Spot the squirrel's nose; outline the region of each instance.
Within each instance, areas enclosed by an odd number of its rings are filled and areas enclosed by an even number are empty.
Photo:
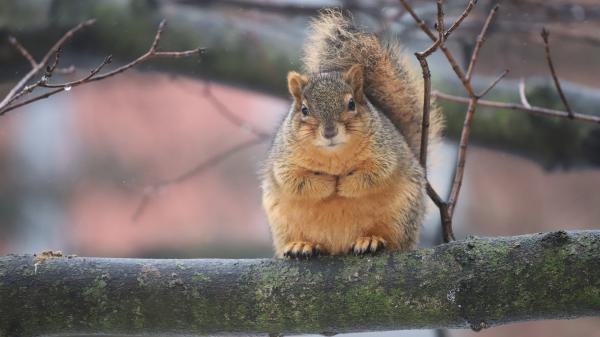
[[[324,127],[323,134],[322,132],[324,138],[330,139],[336,136],[338,132],[335,126],[331,125]]]

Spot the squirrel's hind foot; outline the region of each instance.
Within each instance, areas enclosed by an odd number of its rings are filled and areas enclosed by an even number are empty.
[[[290,242],[285,245],[283,251],[283,257],[286,258],[307,259],[313,257],[321,255],[322,251],[322,247],[318,244],[314,244],[309,242],[301,241],[296,241],[294,242]]]
[[[350,252],[356,255],[362,255],[370,253],[374,254],[381,251],[385,248],[386,242],[384,239],[378,236],[363,236],[365,237],[360,237],[351,245]]]

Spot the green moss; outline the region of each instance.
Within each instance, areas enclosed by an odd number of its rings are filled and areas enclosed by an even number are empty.
[[[360,329],[372,330],[442,326],[481,328],[524,319],[539,319],[589,315],[600,311],[600,271],[597,267],[600,254],[600,232],[558,233],[494,239],[473,238],[428,249],[369,257],[324,257],[309,261],[258,260],[254,261],[194,263],[164,261],[118,262],[78,258],[52,261],[52,266],[36,276],[40,282],[29,282],[31,277],[22,275],[24,266],[32,266],[31,258],[0,258],[1,281],[0,335],[5,334],[13,321],[27,321],[19,335],[26,336],[80,332],[93,333],[136,333],[143,331],[207,334],[218,332],[247,333],[282,332],[286,333],[337,332]],[[55,309],[48,311],[35,305],[41,301],[52,302]],[[12,277],[22,277],[23,282],[15,282]],[[67,281],[67,286],[54,280]],[[12,278],[7,287],[6,277]]]
[[[199,272],[195,272],[192,277],[192,280],[195,282],[206,282],[210,281],[210,277],[209,277],[203,273]]]

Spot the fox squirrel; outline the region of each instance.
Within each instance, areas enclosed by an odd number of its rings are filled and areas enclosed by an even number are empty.
[[[399,52],[396,45],[382,46],[374,35],[363,32],[356,28],[351,19],[338,10],[325,10],[313,21],[304,50],[304,64],[307,76],[291,71],[287,78],[289,91],[293,98],[291,109],[278,129],[262,172],[263,205],[269,220],[277,257],[308,257],[321,254],[337,255],[352,252],[356,254],[374,253],[383,250],[407,250],[415,246],[426,205],[424,172],[418,161],[423,100],[422,82]],[[442,119],[437,109],[432,108],[429,139],[436,140],[442,128]]]

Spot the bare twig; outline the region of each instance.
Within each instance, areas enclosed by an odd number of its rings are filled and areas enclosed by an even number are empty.
[[[466,78],[464,72],[456,60],[451,52],[446,46],[442,44],[440,48],[446,57],[456,75],[461,81],[465,89],[470,96],[474,96],[475,94],[470,82]],[[398,0],[405,9],[413,18],[418,26],[432,41],[436,41],[437,37],[425,23],[422,19],[420,19],[416,13],[408,3],[404,0]],[[455,26],[454,30],[459,26],[454,24],[450,27]],[[467,15],[471,12],[468,10]],[[462,19],[460,17],[457,21]]]
[[[424,83],[424,94],[421,132],[420,155],[419,157],[421,165],[426,174],[427,171],[427,157],[430,120],[431,98],[431,75],[427,61],[427,57],[437,50],[440,45],[443,45],[444,39],[444,30],[443,21],[444,17],[443,8],[443,0],[437,0],[437,21],[436,28],[438,31],[438,38],[426,51],[414,53],[415,55],[421,65]]]
[[[402,5],[407,12],[411,15],[420,29],[425,32],[432,41],[435,41],[437,38],[429,28],[425,22],[421,19],[418,16],[411,6],[405,1],[407,0],[399,0]]]
[[[488,87],[479,94],[477,96],[478,99],[484,97],[488,93],[509,73],[509,69],[505,69]]]
[[[496,4],[492,9],[488,15],[485,22],[483,27],[477,39],[468,68],[466,74],[466,78],[469,82],[471,80],[474,68],[478,58],[481,47],[485,41],[487,32],[489,27],[499,8],[499,4]]]
[[[428,64],[426,58],[419,53],[414,53],[419,61],[422,68],[422,72],[424,81],[424,95],[422,119],[421,134],[420,155],[419,157],[421,165],[426,174],[427,170],[427,157],[429,133],[430,120],[431,98],[431,75]]]
[[[40,84],[41,87],[52,88],[61,88],[65,89],[82,84],[88,81],[92,78],[106,65],[112,63],[112,55],[109,55],[104,59],[102,63],[95,68],[90,71],[90,74],[78,80],[73,81],[60,84],[54,84],[44,83]]]
[[[10,35],[9,39],[9,43],[15,48],[27,59],[30,64],[32,68],[36,68],[37,64],[37,63],[33,57],[27,50],[28,49],[24,48],[16,38]]]
[[[44,85],[50,78],[57,67],[60,58],[61,52],[60,46],[56,51],[54,61],[52,64],[46,66],[46,69],[44,74],[39,80],[32,84],[26,86],[20,91],[16,94],[7,102],[7,106],[9,106],[15,101],[28,94],[33,92],[36,88]],[[25,102],[21,102],[19,106],[25,105],[21,103],[27,104],[30,102],[26,101]],[[0,111],[0,115],[5,112]],[[11,110],[15,108],[11,106]],[[9,109],[5,110],[8,111]]]
[[[55,54],[59,49],[79,31],[84,28],[92,25],[95,23],[95,19],[89,19],[79,24],[67,32],[52,46],[39,63],[38,63],[14,86],[0,103],[0,115],[2,115],[13,108],[8,107],[8,105],[12,100],[38,72],[40,72],[47,63],[51,56]]]
[[[559,94],[561,100],[564,106],[568,113],[569,118],[572,119],[574,118],[573,113],[561,87],[560,82],[556,73],[552,60],[550,52],[549,43],[549,32],[547,29],[543,28],[541,32],[541,36],[543,40],[545,49],[545,54],[548,65],[556,88]]]
[[[564,111],[539,107],[528,107],[524,105],[515,103],[507,103],[485,100],[478,100],[478,105],[500,109],[508,109],[518,111],[522,111],[536,115],[565,118],[570,118],[568,112]],[[438,99],[464,104],[468,104],[471,98],[446,94],[438,91],[433,91],[432,96]],[[596,124],[600,124],[600,116],[591,115],[573,112],[573,120],[577,120],[583,122]]]
[[[518,85],[518,89],[521,102],[522,105],[527,108],[530,109],[532,108],[526,96],[525,87],[525,82],[524,78],[521,78]]]
[[[4,110],[0,111],[0,116],[11,110],[18,108],[22,106],[30,104],[39,100],[47,98],[61,92],[67,90],[64,88],[59,89],[48,91],[45,93],[26,100],[21,102],[12,104],[7,108]]]
[[[219,99],[215,96],[211,89],[210,83],[207,83],[204,91],[204,95],[209,101],[216,109],[218,113],[226,119],[232,124],[242,129],[251,133],[257,137],[261,138],[265,138],[269,136],[269,134],[256,128],[240,118],[232,111]]]
[[[467,110],[461,134],[457,159],[455,174],[454,176],[450,194],[448,200],[448,211],[450,218],[452,217],[458,198],[461,188],[464,175],[464,170],[466,161],[467,149],[469,143],[471,127],[473,119],[477,106],[477,98],[471,98]]]
[[[427,182],[426,189],[429,196],[436,206],[440,207],[445,203],[439,195],[433,188],[429,182]]]
[[[198,55],[204,50],[201,48],[197,48],[190,50],[176,52],[166,51],[168,52],[156,51],[159,45],[160,39],[165,27],[166,21],[162,20],[158,28],[150,48],[146,53],[135,60],[123,66],[103,74],[99,74],[103,67],[111,62],[112,58],[111,56],[106,57],[102,63],[90,71],[90,74],[78,80],[57,84],[48,84],[48,79],[52,76],[54,72],[60,70],[57,67],[59,61],[61,48],[73,35],[83,28],[91,25],[96,21],[92,19],[81,23],[63,35],[47,53],[39,63],[32,63],[35,61],[23,46],[19,44],[16,39],[10,41],[12,45],[29,60],[32,65],[32,70],[22,78],[0,103],[0,115],[17,108],[51,96],[64,91],[68,91],[73,87],[99,80],[118,74],[136,65],[155,57],[164,57],[173,58],[188,57],[194,55]],[[32,92],[38,87],[42,87],[55,89],[42,94],[17,103],[15,101]],[[50,58],[54,53],[56,55],[53,63],[47,66],[44,76],[34,84],[26,86],[29,81],[47,65]],[[67,71],[73,69],[71,66]]]
[[[469,15],[477,1],[478,0],[470,0],[469,3],[461,15],[451,26],[444,34],[444,38],[447,39],[454,30],[459,27],[459,26],[465,18]]]
[[[246,149],[266,141],[269,137],[258,137],[248,141],[238,144],[230,149],[219,153],[198,164],[194,167],[171,179],[161,181],[145,187],[142,197],[132,216],[132,220],[135,221],[142,215],[152,198],[172,185],[178,184],[205,171],[209,168],[213,167],[233,155]]]
[[[471,77],[478,58],[480,49],[484,42],[490,25],[497,12],[499,5],[495,5],[490,12],[477,39],[475,48],[466,74],[462,70],[449,50],[445,47],[444,42],[459,26],[472,10],[476,2],[471,0],[461,15],[451,26],[448,30],[444,32],[444,21],[443,4],[441,0],[437,1],[437,12],[436,29],[438,33],[436,38],[432,31],[416,14],[405,0],[399,0],[406,10],[413,18],[418,25],[434,43],[426,50],[415,54],[422,68],[424,83],[424,100],[420,156],[420,163],[425,169],[427,162],[428,130],[429,126],[431,81],[431,76],[426,58],[438,49],[442,50],[451,66],[462,83],[469,96],[469,105],[463,126],[457,158],[457,165],[447,203],[442,199],[431,185],[427,183],[427,193],[440,210],[444,242],[455,240],[452,228],[452,217],[462,184],[466,159],[466,152],[470,137],[471,126],[476,109],[478,100],[492,90],[496,85],[508,72],[507,69],[496,79],[479,95],[475,94],[471,82]]]
[[[178,184],[200,174],[231,156],[245,149],[263,142],[270,138],[269,134],[250,125],[239,117],[232,111],[212,92],[210,83],[207,83],[204,90],[203,94],[215,108],[217,112],[226,119],[229,123],[249,132],[254,135],[254,139],[241,143],[226,151],[216,154],[210,158],[200,163],[191,169],[186,171],[175,178],[161,181],[145,187],[141,200],[132,216],[132,220],[135,221],[140,218],[152,198],[164,190],[172,185]]]
[[[450,220],[450,229],[451,227],[451,222],[462,184],[467,153],[467,149],[470,138],[470,134],[473,118],[477,108],[479,96],[471,95],[464,122],[459,143],[455,173],[451,189],[448,200],[448,213]],[[485,40],[490,23],[495,16],[500,4],[496,4],[490,11],[479,35],[478,36],[475,48],[473,52],[466,76],[466,80],[470,84],[473,70],[478,58],[479,52]],[[483,94],[484,95],[490,90],[506,75],[506,71],[486,89]]]
[[[443,4],[443,0],[438,0],[436,1],[437,13],[437,20],[436,25],[435,27],[438,32],[438,38],[439,44],[443,44],[445,39],[444,17]]]
[[[89,80],[94,81],[101,80],[107,77],[113,76],[126,70],[136,65],[153,58],[157,57],[178,58],[187,57],[195,55],[200,55],[204,50],[204,48],[197,48],[190,50],[178,52],[167,52],[157,51],[162,33],[163,33],[166,24],[166,20],[162,20],[159,26],[150,49],[144,54],[135,60],[123,66],[111,71],[94,77]]]

